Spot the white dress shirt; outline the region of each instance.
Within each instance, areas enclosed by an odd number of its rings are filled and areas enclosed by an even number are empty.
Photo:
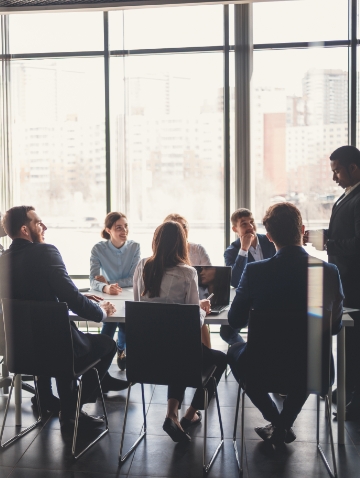
[[[167,269],[163,276],[160,288],[160,297],[149,298],[147,293],[144,297],[141,295],[144,289],[143,274],[143,269],[147,258],[141,260],[135,270],[133,283],[134,295],[134,301],[142,301],[164,303],[190,304],[199,305],[199,298],[197,272],[193,267],[183,264]],[[201,325],[203,325],[206,312],[199,307],[200,313],[200,319]]]
[[[191,265],[196,266],[211,266],[211,262],[209,257],[205,249],[202,245],[188,242],[188,246],[189,258]]]
[[[255,262],[262,260],[263,260],[263,254],[261,246],[259,241],[257,237],[257,243],[255,247],[255,248],[251,245],[249,249],[249,251],[242,250],[240,246],[239,253],[239,255],[246,257],[248,256],[248,252],[250,251],[253,257]]]

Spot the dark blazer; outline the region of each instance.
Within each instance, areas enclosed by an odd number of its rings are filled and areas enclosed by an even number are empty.
[[[307,311],[307,296],[308,254],[301,246],[288,246],[280,249],[272,258],[247,265],[236,290],[236,295],[228,313],[229,324],[234,328],[242,328],[248,325],[249,309],[261,310],[282,308],[287,309],[295,308],[300,311]],[[338,270],[334,265],[312,258],[313,261],[323,265],[323,307],[332,312],[333,327],[332,331],[333,335],[337,334],[341,329],[343,295],[342,286]]]
[[[35,243],[22,239],[15,239],[8,250],[6,250],[0,258],[0,298],[10,298],[22,300],[49,301],[55,301],[66,302],[70,310],[85,319],[100,322],[103,317],[103,311],[98,305],[92,302],[81,294],[68,275],[60,253],[54,245],[40,243]],[[89,352],[91,346],[86,335],[79,331],[71,320],[74,352],[76,357],[82,356]]]
[[[325,232],[327,239],[327,250],[329,262],[336,265],[339,270],[344,289],[347,306],[360,308],[360,186],[357,186],[352,192],[345,196],[339,204],[335,203],[333,207],[329,227]]]
[[[241,246],[239,238],[229,246],[224,253],[225,262],[226,266],[232,266],[232,272],[231,285],[236,288],[238,285],[241,278],[243,272],[245,268],[248,263],[254,262],[254,259],[252,255],[249,250],[247,257],[239,255],[239,251]],[[266,235],[261,234],[257,234],[258,239],[261,247],[264,259],[272,258],[275,255],[276,251],[275,247],[273,243],[269,241]]]

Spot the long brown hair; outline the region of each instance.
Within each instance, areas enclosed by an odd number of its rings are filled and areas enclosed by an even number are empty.
[[[162,279],[166,269],[174,267],[180,264],[185,264],[190,265],[186,238],[184,230],[179,223],[173,221],[169,221],[159,225],[155,231],[152,245],[153,255],[146,261],[143,272],[144,290],[141,295],[143,296],[148,293],[150,298],[159,297]]]

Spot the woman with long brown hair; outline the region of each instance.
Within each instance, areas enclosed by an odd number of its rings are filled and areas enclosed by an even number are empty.
[[[134,276],[134,300],[154,302],[188,304],[199,304],[199,324],[202,328],[203,356],[203,367],[205,368],[215,364],[217,368],[214,375],[218,383],[226,367],[226,356],[222,352],[210,349],[210,341],[208,331],[204,323],[204,318],[210,311],[210,301],[206,299],[199,301],[197,271],[189,265],[188,251],[185,233],[181,225],[173,221],[168,221],[160,225],[155,232],[152,245],[153,254],[150,258],[141,260],[136,268]],[[184,397],[185,389],[182,385],[168,386],[168,398],[167,413],[163,428],[175,442],[190,441],[190,437],[185,431],[191,426],[201,422],[201,413],[199,409],[203,408],[204,397],[202,388],[196,390],[191,406],[187,410],[183,418],[179,421],[178,412]],[[214,382],[210,380],[207,384],[209,400],[214,394]]]

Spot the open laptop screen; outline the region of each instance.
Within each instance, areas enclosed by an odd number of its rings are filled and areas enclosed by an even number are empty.
[[[231,267],[219,266],[194,266],[197,271],[198,275],[199,296],[200,300],[208,297],[211,293],[215,294],[211,300],[211,305],[216,305],[225,306],[229,304],[230,298]]]

